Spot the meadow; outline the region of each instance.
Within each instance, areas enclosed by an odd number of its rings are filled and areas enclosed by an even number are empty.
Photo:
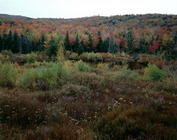
[[[175,140],[177,136],[177,76],[176,61],[163,61],[157,56],[142,54],[135,63],[128,54],[123,53],[119,54],[99,53],[87,53],[79,55],[59,49],[58,54],[55,60],[51,61],[40,54],[34,53],[23,55],[19,55],[6,51],[2,52],[0,56],[1,60],[0,75],[0,123],[0,138],[3,140],[32,140],[30,139],[45,140],[53,139],[60,140],[94,140],[143,139],[160,139]]]

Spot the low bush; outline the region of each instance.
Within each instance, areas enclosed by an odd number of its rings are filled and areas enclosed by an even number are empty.
[[[66,111],[68,116],[74,119],[72,120],[76,123],[82,122],[84,123],[85,121],[85,123],[89,121],[94,118],[96,114],[99,115],[97,114],[98,108],[94,106],[96,104],[93,104],[85,102],[75,101],[76,102],[70,101],[72,102],[66,102],[63,107],[65,108],[65,112]]]
[[[161,86],[163,87],[158,87],[162,90],[170,93],[174,93],[177,94],[177,86],[176,88],[174,84],[168,84],[166,85]]]
[[[33,53],[29,54],[27,56],[27,61],[29,64],[34,63],[35,63],[36,59],[36,55]]]
[[[24,75],[22,81],[22,85],[27,88],[36,89],[40,89],[44,90],[49,89],[56,86],[57,82],[57,73],[51,69],[43,68],[37,68],[39,69],[34,69],[29,71],[29,72],[24,73]]]
[[[97,133],[98,137],[99,140],[116,140],[129,139],[127,138],[134,139],[152,139],[156,138],[160,139],[164,138],[168,140],[175,139],[177,135],[176,133],[177,131],[174,124],[173,124],[176,120],[175,116],[172,117],[170,114],[165,114],[159,111],[158,112],[148,108],[141,106],[120,106],[119,108],[112,111],[104,115],[97,121],[94,127],[95,132]]]
[[[89,92],[89,88],[88,88],[85,86],[73,84],[68,84],[64,86],[63,86],[61,90],[61,94],[64,95],[68,95],[66,96],[73,95],[81,94],[88,93]]]
[[[101,55],[104,62],[111,60],[115,57],[113,54],[109,53],[100,53],[100,55]]]
[[[16,63],[20,65],[23,65],[27,63],[28,61],[28,59],[26,55],[22,54],[18,55],[14,55],[11,57],[9,57],[9,61],[12,63]]]
[[[11,87],[15,86],[16,82],[17,74],[18,74],[16,68],[10,64],[0,64],[0,85],[3,86]]]
[[[163,81],[165,79],[166,75],[164,71],[160,69],[155,65],[153,64],[149,64],[147,68],[145,68],[144,73],[144,78],[147,80],[159,81]]]
[[[98,62],[103,61],[103,58],[101,54],[97,53],[90,52],[92,53],[84,53],[79,56],[81,60],[91,62]]]
[[[75,63],[75,69],[81,72],[89,72],[91,69],[91,67],[87,64],[81,60]]]
[[[57,72],[57,76],[60,78],[66,79],[70,76],[71,70],[70,69],[70,65],[68,61],[68,64],[66,60],[64,63],[49,63],[47,66],[48,69],[52,69],[56,74]]]
[[[1,50],[2,55],[9,56],[9,57],[13,56],[13,55],[12,51],[7,50],[3,50],[2,52]]]
[[[79,58],[78,54],[73,52],[68,56],[69,59],[74,60],[78,60]]]
[[[161,90],[164,91],[168,92],[169,93],[173,93],[177,94],[177,84],[172,80],[174,79],[166,79],[166,81],[162,83],[160,83],[156,85],[157,89],[161,91]]]
[[[16,125],[21,127],[25,127],[39,125],[45,122],[46,120],[46,116],[47,114],[45,109],[43,105],[41,104],[36,100],[28,96],[24,96],[20,95],[21,96],[1,96],[0,99],[0,122],[1,124],[5,123],[11,125]]]
[[[69,119],[68,118],[63,112],[64,112],[64,108],[62,107],[61,103],[57,102],[59,103],[52,104],[48,104],[47,107],[47,115],[48,113],[47,117],[48,115],[47,119],[49,124],[53,124],[56,123],[61,125],[65,123],[65,124],[68,123],[69,123]]]
[[[98,62],[99,62],[103,60],[102,55],[98,54],[100,53],[95,53],[91,52],[93,53],[88,53],[87,56],[87,60],[91,62],[95,62],[93,61]]]
[[[155,64],[158,68],[162,69],[164,66],[164,61],[161,59],[160,59],[156,61]]]
[[[52,126],[40,128],[38,132],[37,130],[34,134],[33,132],[28,134],[28,135],[25,136],[29,139],[28,140],[34,139],[43,140],[75,140],[79,139],[78,133],[77,132],[77,128],[72,126],[73,125],[57,125],[57,124]]]
[[[102,70],[106,70],[104,71],[109,70],[109,65],[105,63],[101,63],[97,64],[96,68]]]
[[[118,71],[116,77],[116,79],[123,79],[127,80],[125,79],[132,80],[139,80],[140,79],[140,75],[132,70],[128,69],[126,68],[128,67],[124,67]]]
[[[101,88],[102,88],[103,81],[103,77],[93,73],[83,73],[78,72],[74,73],[71,77],[71,78],[70,82],[74,84],[85,86],[90,88],[91,89],[97,90]]]
[[[79,140],[79,136],[77,132],[78,128],[71,125],[60,125],[56,124],[56,125],[49,126],[45,126],[39,127],[36,129],[25,129],[23,130],[19,128],[12,128],[10,129],[6,128],[2,130],[4,131],[0,131],[0,136],[1,140]]]
[[[49,64],[45,66],[41,66],[24,73],[22,80],[22,82],[21,82],[23,87],[34,89],[38,89],[47,90],[52,88],[57,87],[59,80],[62,78],[66,80],[69,75],[69,71],[67,67],[66,67],[61,63],[56,64],[52,63],[49,63]]]

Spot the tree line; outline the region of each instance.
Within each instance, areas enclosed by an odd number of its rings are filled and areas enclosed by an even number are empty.
[[[124,52],[131,54],[138,53],[148,53],[156,55],[159,54],[164,54],[165,57],[169,59],[176,59],[177,57],[177,31],[171,38],[167,35],[161,36],[157,35],[151,36],[153,37],[149,40],[148,40],[143,36],[138,39],[134,36],[131,30],[121,34],[118,40],[114,38],[114,35],[110,32],[109,36],[108,37],[103,39],[102,34],[99,30],[95,38],[91,33],[84,33],[87,35],[87,39],[85,40],[77,33],[74,34],[74,35],[67,32],[65,36],[62,38],[54,36],[49,37],[45,34],[41,34],[39,38],[32,37],[32,33],[25,34],[21,34],[14,32],[10,31],[6,33],[2,33],[0,36],[0,51],[7,50],[11,51],[14,53],[20,53],[25,54],[33,52],[39,52],[46,51],[48,56],[51,57],[56,55],[57,53],[58,47],[63,46],[67,51],[71,51],[76,53],[81,54],[84,52],[93,52],[97,53],[98,52],[102,52],[106,53],[107,52],[111,53]]]

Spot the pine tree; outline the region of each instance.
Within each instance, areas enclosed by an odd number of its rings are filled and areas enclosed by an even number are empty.
[[[92,52],[93,50],[93,38],[91,34],[88,34],[89,41],[88,45],[86,49],[87,52]]]
[[[13,44],[13,35],[11,30],[10,30],[7,36],[6,44],[7,48],[6,49],[8,50],[12,50]]]
[[[147,53],[148,51],[147,46],[148,48],[148,45],[144,37],[142,37],[139,41],[139,46],[137,50],[135,50],[136,52],[141,53]]]
[[[76,34],[75,43],[74,44],[73,51],[79,54],[83,53],[84,50],[82,46],[80,41],[79,36],[80,35]]]
[[[108,46],[108,52],[111,53],[116,53],[116,46],[112,39],[110,38],[112,37],[108,37],[107,39],[109,43],[108,42],[109,46],[108,44],[109,48]]]
[[[171,49],[171,57],[172,59],[176,59],[177,61],[177,31],[173,37],[173,42],[171,46],[170,45]]]
[[[0,53],[2,50],[2,43],[3,39],[1,35],[0,36]]]
[[[2,50],[7,50],[8,48],[7,49],[8,42],[7,44],[8,40],[7,37],[8,39],[8,35],[5,33],[3,33],[3,37],[2,46]]]
[[[19,47],[18,49],[19,43],[19,37],[17,33],[15,32],[13,36],[13,45],[12,52],[14,53],[18,53],[19,51]]]
[[[101,36],[101,32],[99,30],[98,33],[97,32],[99,43],[98,41],[97,50],[95,51],[100,52],[104,52],[103,45],[103,41]]]
[[[72,50],[71,45],[69,39],[69,32],[67,31],[64,42],[65,49],[71,51]]]
[[[128,49],[127,52],[132,53],[134,48],[133,44],[134,38],[132,32],[133,31],[128,31],[125,36],[127,41],[127,45]]]
[[[42,34],[37,44],[37,48],[36,46],[37,49],[35,50],[40,52],[45,50],[45,46],[44,48],[45,44],[46,39],[47,40],[45,35],[43,34]]]
[[[52,37],[48,44],[47,52],[47,56],[48,54],[49,58],[56,57],[57,56],[58,48],[58,44],[57,40],[53,37]]]

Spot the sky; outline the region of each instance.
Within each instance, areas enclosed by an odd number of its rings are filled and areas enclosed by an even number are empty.
[[[172,14],[177,14],[177,0],[0,0],[0,14],[20,15],[35,18],[75,18],[77,17],[96,16],[98,15],[103,16],[121,15],[128,14],[144,14],[151,13]]]

